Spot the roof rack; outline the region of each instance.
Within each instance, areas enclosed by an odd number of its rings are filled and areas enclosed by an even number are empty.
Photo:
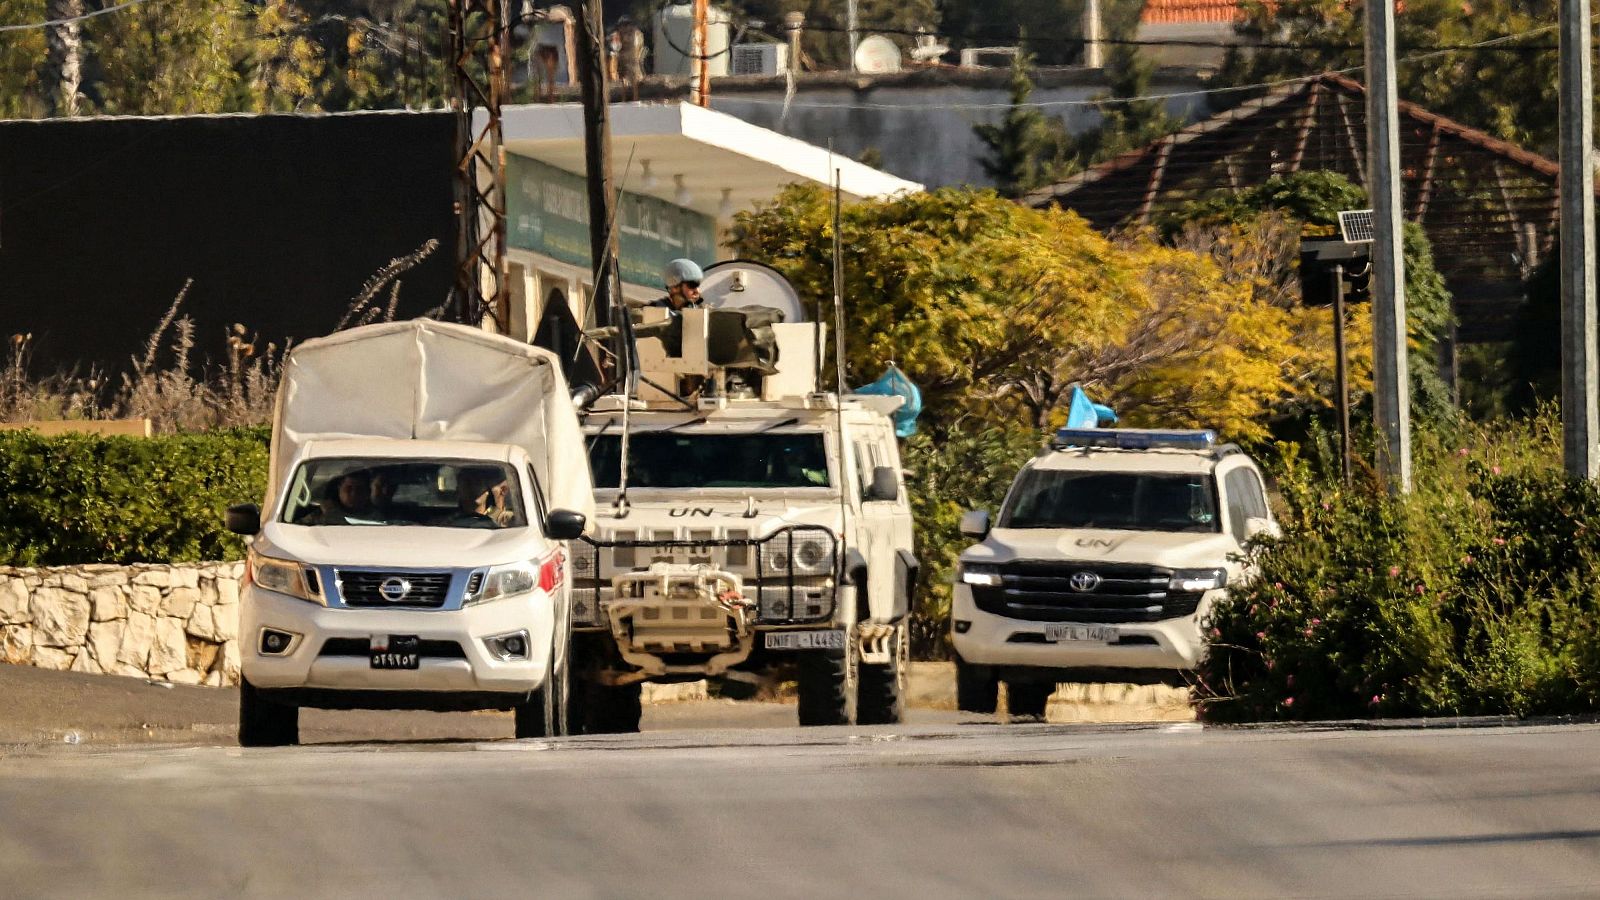
[[[1055,434],[1051,445],[1056,449],[1107,449],[1130,450],[1172,449],[1214,453],[1217,457],[1239,449],[1233,445],[1218,446],[1215,432],[1209,429],[1195,430],[1066,428],[1060,428]]]

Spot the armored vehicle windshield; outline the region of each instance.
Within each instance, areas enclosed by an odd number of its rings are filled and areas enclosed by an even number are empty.
[[[711,488],[768,489],[821,488],[831,486],[824,435],[819,431],[727,434],[647,432],[633,434],[630,439],[629,487],[634,488]],[[618,488],[619,482],[621,443],[620,434],[600,434],[590,439],[590,460],[597,489]]]

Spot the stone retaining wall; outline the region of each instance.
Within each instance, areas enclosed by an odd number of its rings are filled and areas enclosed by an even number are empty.
[[[93,565],[41,568],[0,567],[0,662],[79,672],[116,674],[188,684],[236,685],[241,665],[237,640],[239,621],[239,588],[243,562],[176,565]]]

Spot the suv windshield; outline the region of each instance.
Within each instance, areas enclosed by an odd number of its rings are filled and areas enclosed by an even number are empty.
[[[640,488],[805,488],[826,487],[830,484],[824,435],[820,432],[721,434],[648,432],[631,434],[628,486]],[[596,488],[618,488],[621,446],[619,434],[602,434],[591,438],[589,454]]]
[[[303,462],[292,481],[281,521],[299,525],[424,526],[491,529],[526,526],[515,470],[503,463],[461,460],[397,461],[393,459],[325,458]]]
[[[1216,532],[1219,528],[1213,480],[1208,474],[1124,472],[1093,472],[1030,469],[1023,473],[1008,499],[998,527],[1012,528],[1088,528],[1180,532]]]

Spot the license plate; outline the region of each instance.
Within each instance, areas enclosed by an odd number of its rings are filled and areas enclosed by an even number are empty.
[[[835,630],[821,630],[819,631],[800,631],[766,632],[765,637],[765,647],[769,649],[790,650],[828,649],[843,649],[845,645],[845,635],[843,631]]]
[[[375,669],[385,669],[414,670],[420,667],[419,637],[414,635],[374,635],[371,639],[369,649],[370,668]]]
[[[1046,640],[1050,642],[1077,641],[1102,642],[1111,642],[1116,640],[1118,636],[1117,629],[1111,626],[1062,623],[1046,625],[1044,635]]]

